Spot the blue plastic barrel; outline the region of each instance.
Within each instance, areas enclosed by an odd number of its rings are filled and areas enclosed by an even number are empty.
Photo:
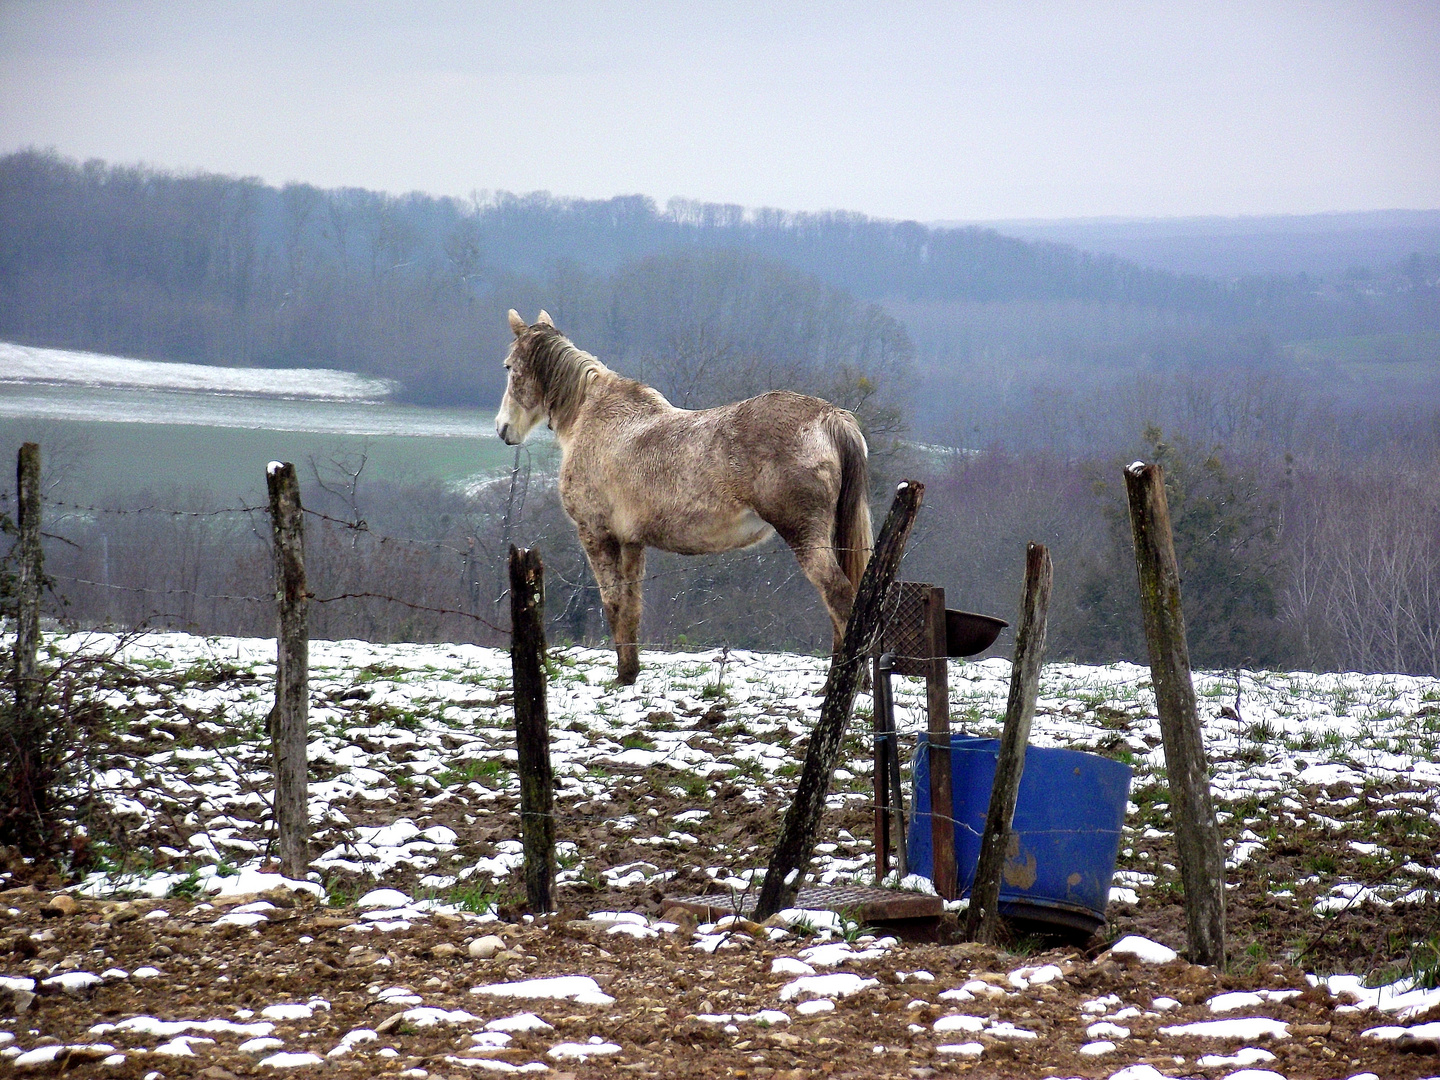
[[[1091,933],[1103,926],[1128,798],[1131,771],[1128,766],[1093,753],[1028,746],[1000,894],[1000,914]],[[959,895],[968,896],[974,879],[999,749],[999,740],[953,735],[951,741],[953,815]],[[909,830],[907,852],[910,872],[933,878],[928,740],[922,732],[914,764],[914,813]]]

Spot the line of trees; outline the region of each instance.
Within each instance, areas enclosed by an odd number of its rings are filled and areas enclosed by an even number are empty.
[[[936,367],[1008,357],[1132,365],[1251,363],[1265,357],[1264,341],[1435,328],[1440,258],[1428,255],[1354,281],[1322,283],[1301,275],[1222,282],[1152,270],[1062,245],[1022,241],[982,228],[939,228],[843,213],[799,214],[673,200],[663,210],[642,196],[590,201],[498,193],[462,200],[291,184],[279,189],[250,179],[73,162],[48,152],[26,151],[0,157],[0,339],[150,358],[235,365],[326,366],[393,377],[415,402],[490,404],[497,389],[487,361],[505,346],[502,312],[529,296],[568,296],[580,281],[615,278],[615,292],[625,294],[650,260],[728,250],[777,264],[938,331],[922,340],[921,360]]]

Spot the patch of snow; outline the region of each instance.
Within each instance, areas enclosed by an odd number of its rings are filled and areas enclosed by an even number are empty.
[[[1230,1066],[1246,1066],[1275,1060],[1275,1055],[1261,1048],[1245,1047],[1230,1055],[1206,1055],[1197,1059],[1197,1065],[1203,1068],[1218,1068]]]
[[[509,1017],[501,1018],[489,1021],[485,1026],[485,1030],[497,1032],[522,1032],[538,1030],[553,1030],[552,1026],[534,1013],[523,1012]]]
[[[1087,1027],[1087,1036],[1093,1040],[1102,1038],[1117,1039],[1127,1039],[1130,1035],[1130,1029],[1108,1021],[1103,1021],[1092,1024]]]
[[[314,1009],[310,1004],[288,1003],[281,1003],[268,1006],[262,1009],[260,1015],[268,1019],[283,1021],[306,1019],[313,1017]]]
[[[936,1047],[937,1053],[969,1058],[977,1058],[983,1055],[984,1046],[977,1041],[957,1044],[943,1044]]]
[[[621,1047],[615,1044],[603,1041],[598,1037],[593,1037],[587,1043],[566,1042],[560,1043],[550,1048],[547,1055],[559,1059],[577,1059],[582,1061],[591,1056],[606,1056],[620,1053]]]
[[[818,998],[798,1004],[795,1008],[796,1013],[800,1015],[813,1015],[834,1010],[835,1006],[833,1001],[827,998]]]
[[[1284,1039],[1289,1037],[1289,1024],[1266,1017],[1249,1017],[1210,1021],[1203,1021],[1158,1028],[1161,1034],[1169,1036],[1187,1036],[1244,1041],[1251,1041],[1263,1038]]]
[[[316,1054],[307,1052],[281,1052],[262,1059],[258,1065],[276,1068],[289,1068],[320,1064],[324,1064],[324,1059]]]
[[[1143,963],[1152,964],[1165,964],[1177,959],[1178,955],[1175,951],[1159,943],[1137,935],[1127,935],[1115,943],[1110,950],[1111,955],[1131,956]]]
[[[1265,1002],[1282,1002],[1301,995],[1302,991],[1293,989],[1285,990],[1274,990],[1262,989],[1249,992],[1231,992],[1218,995],[1208,1000],[1207,1005],[1212,1013],[1219,1013],[1233,1011],[1237,1009],[1256,1007]]]
[[[771,974],[775,974],[795,976],[810,976],[816,974],[815,969],[809,964],[796,958],[784,957],[778,957],[773,960],[771,966]]]
[[[505,983],[491,984],[471,988],[470,994],[498,997],[533,998],[571,1000],[579,1004],[600,1005],[611,1005],[615,999],[603,993],[594,979],[584,976],[558,976]]]
[[[828,998],[850,996],[872,986],[879,986],[878,979],[868,979],[849,972],[838,972],[832,974],[801,977],[781,988],[779,995],[781,1001],[789,1001],[801,995]]]
[[[407,907],[412,904],[412,899],[404,893],[394,889],[383,888],[370,891],[354,903],[358,909],[393,909]],[[406,820],[413,832],[399,832],[394,835],[414,836],[419,830]],[[396,846],[403,840],[393,843],[372,839],[376,846]],[[375,835],[377,836],[386,830],[379,830]],[[391,826],[389,830],[394,831],[396,826]]]

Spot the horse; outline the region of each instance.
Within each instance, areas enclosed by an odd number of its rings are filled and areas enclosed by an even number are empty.
[[[781,390],[715,408],[692,411],[675,407],[657,389],[620,375],[563,336],[543,309],[531,326],[512,308],[507,315],[515,338],[506,357],[507,384],[495,421],[497,436],[508,445],[519,445],[543,418],[554,432],[561,452],[558,487],[563,508],[574,524],[597,583],[616,650],[618,684],[633,685],[639,674],[638,636],[646,547],[688,555],[718,553],[757,545],[777,533],[793,551],[804,574],[817,590],[832,621],[837,654],[858,586],[873,547],[868,494],[868,446],[853,414],[818,398]]]

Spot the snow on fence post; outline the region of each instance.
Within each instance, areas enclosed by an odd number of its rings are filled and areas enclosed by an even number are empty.
[[[924,484],[907,480],[899,483],[895,497],[858,588],[839,655],[834,658],[828,676],[820,716],[813,730],[795,797],[787,812],[756,905],[754,918],[764,920],[793,903],[811,859],[826,799],[869,654],[878,633],[884,602],[898,567],[923,498]]]
[[[510,546],[509,566],[512,615],[511,657],[518,766],[521,790],[521,820],[527,902],[531,912],[538,915],[552,910],[551,900],[554,862],[553,775],[549,747],[547,694],[545,661],[543,565],[538,551]]]
[[[297,476],[293,463],[270,462],[266,470],[274,541],[275,587],[278,614],[275,701],[270,723],[275,779],[274,805],[281,870],[286,877],[304,880],[309,864],[308,773],[308,594],[304,561],[304,523]]]
[[[1135,462],[1124,470],[1135,549],[1141,604],[1166,763],[1187,920],[1189,958],[1193,963],[1225,966],[1224,859],[1211,799],[1208,769],[1193,684],[1181,600],[1180,580],[1161,465]]]
[[[40,531],[41,521],[40,446],[28,441],[22,445],[17,456],[18,536],[15,548],[16,564],[16,633],[13,674],[15,711],[9,736],[16,753],[10,764],[19,773],[10,780],[25,811],[32,813],[40,809],[33,804],[40,795],[40,748],[43,735],[40,713],[41,684],[37,671],[41,590],[43,582],[43,556]]]
[[[1050,557],[1045,546],[1032,542],[1027,547],[1026,564],[1008,700],[995,773],[966,922],[966,939],[993,945],[999,925],[998,906],[1002,876],[1035,707],[1046,634],[1048,606],[1053,575]]]

